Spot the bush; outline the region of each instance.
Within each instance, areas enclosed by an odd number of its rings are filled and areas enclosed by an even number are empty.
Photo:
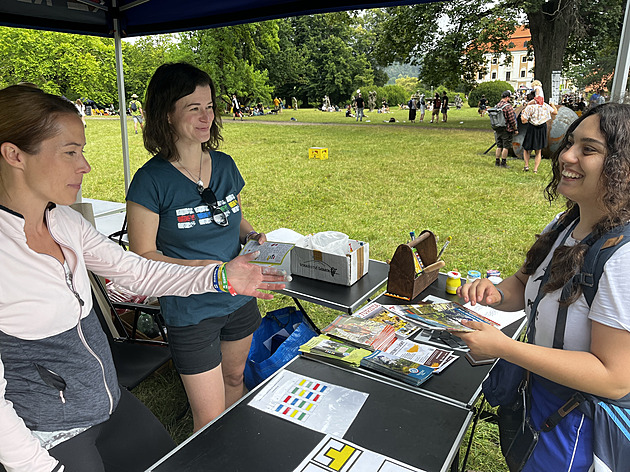
[[[487,98],[489,106],[493,106],[500,101],[502,93],[506,90],[514,91],[513,87],[508,82],[502,81],[493,81],[489,82],[484,82],[475,87],[470,93],[468,99],[468,103],[470,107],[476,107],[483,94]]]

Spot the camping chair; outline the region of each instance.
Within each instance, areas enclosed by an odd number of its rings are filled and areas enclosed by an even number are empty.
[[[169,361],[171,356],[163,327],[158,322],[164,341],[135,338],[135,325],[130,334],[115,308],[130,308],[136,312],[135,319],[143,312],[159,318],[159,307],[149,305],[114,303],[109,299],[106,289],[99,277],[90,273],[94,306],[95,312],[108,339],[117,371],[120,384],[130,390],[134,388]]]

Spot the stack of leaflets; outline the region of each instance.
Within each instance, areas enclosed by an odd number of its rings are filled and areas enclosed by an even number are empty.
[[[330,338],[324,335],[320,335],[313,338],[299,348],[302,353],[308,354],[329,359],[335,363],[350,365],[358,367],[363,358],[371,354],[371,351],[351,346],[345,343]]]
[[[403,318],[419,325],[430,329],[469,332],[474,330],[461,324],[461,320],[468,320],[484,322],[497,327],[498,323],[472,310],[454,302],[449,302],[445,303],[434,303],[419,305],[390,305],[386,306],[387,309],[399,315]]]
[[[356,346],[373,350],[386,350],[396,339],[394,326],[352,316],[348,316],[340,315],[330,325],[321,330],[325,334]]]
[[[400,316],[387,309],[386,307],[377,302],[370,302],[352,315],[364,319],[368,319],[377,322],[388,324],[394,327],[396,331],[395,335],[399,338],[406,339],[418,332],[421,328],[407,321]]]
[[[417,363],[433,368],[435,374],[439,374],[448,366],[460,358],[451,351],[407,340],[399,339],[387,349],[386,353]]]
[[[378,350],[361,360],[361,366],[370,369],[414,386],[418,386],[428,379],[433,373],[434,369],[430,367],[384,352]]]

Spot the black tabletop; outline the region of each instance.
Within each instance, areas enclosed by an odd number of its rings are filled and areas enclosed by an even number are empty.
[[[472,411],[409,389],[404,389],[357,372],[350,372],[322,362],[299,357],[286,366],[288,370],[329,383],[368,393],[368,398],[344,437],[350,442],[430,472],[446,471],[456,454],[472,415]],[[181,445],[171,454],[150,469],[161,472],[170,471],[293,471],[325,435],[271,415],[247,405],[260,389],[256,389],[225,414]]]
[[[351,286],[345,286],[294,275],[292,279],[280,293],[302,300],[314,303],[333,309],[345,312],[349,314],[356,310],[362,303],[384,286],[387,280],[389,271],[389,265],[383,262],[370,259],[368,273]]]
[[[480,393],[482,383],[491,368],[492,364],[472,366],[465,357],[465,351],[455,349],[454,353],[461,357],[442,372],[433,376],[420,386],[419,390],[435,395],[442,398],[449,399],[461,405],[468,406],[472,405]],[[385,295],[378,297],[375,301],[385,305],[418,303],[429,295],[457,302],[462,302],[456,295],[447,294],[445,290],[446,275],[441,273],[436,280],[412,301],[407,301]],[[512,337],[518,334],[525,321],[524,318],[503,328],[503,332]],[[453,349],[444,344],[444,349]]]

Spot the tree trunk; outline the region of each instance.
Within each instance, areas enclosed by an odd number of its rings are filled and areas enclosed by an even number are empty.
[[[534,77],[541,81],[546,100],[551,97],[552,71],[562,69],[564,55],[571,32],[577,23],[576,6],[577,0],[552,0],[544,4],[536,11],[527,12],[535,59]]]

